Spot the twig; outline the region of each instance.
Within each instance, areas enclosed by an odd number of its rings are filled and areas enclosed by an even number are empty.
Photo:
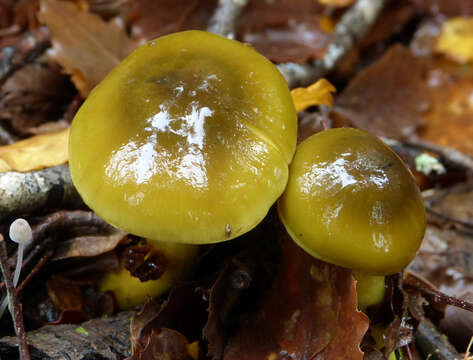
[[[20,284],[17,288],[16,291],[17,294],[21,293],[26,286],[31,280],[34,276],[36,276],[41,269],[46,263],[52,255],[53,253],[52,249],[51,249],[45,253],[39,260],[28,274],[26,277]]]
[[[31,172],[24,173],[16,172],[8,172],[0,173],[0,221],[12,216],[20,214],[27,214],[47,206],[58,206],[67,203],[78,205],[82,203],[80,198],[72,183],[67,164]]]
[[[0,52],[0,83],[4,81],[9,74],[20,66],[26,61],[29,61],[43,52],[46,48],[50,46],[50,35],[48,29],[45,27],[40,27],[38,28],[26,33],[21,37],[17,43],[12,46],[4,47]]]
[[[418,346],[427,358],[434,360],[446,360],[459,359],[460,356],[453,346],[449,342],[446,337],[441,334],[431,321],[424,317],[419,324],[416,333],[416,342]]]
[[[333,33],[334,39],[328,48],[325,56],[321,59],[316,60],[309,64],[299,64],[289,63],[279,64],[278,67],[291,88],[298,86],[308,85],[335,68],[340,61],[365,35],[376,21],[381,11],[385,4],[386,0],[358,0],[343,16],[336,25]]]
[[[411,139],[400,142],[397,140],[381,137],[383,141],[387,143],[391,147],[403,147],[414,151],[418,151],[420,156],[421,152],[427,151],[435,154],[439,157],[439,161],[443,163],[446,166],[454,167],[463,169],[469,172],[473,172],[473,159],[472,157],[457,150],[456,149],[440,146],[430,142],[419,139]]]
[[[11,144],[15,142],[15,138],[6,130],[0,125],[0,145],[6,145]]]
[[[445,305],[449,305],[457,307],[468,311],[473,312],[473,303],[468,302],[448,295],[441,292],[437,290],[429,283],[418,276],[414,273],[410,271],[404,271],[403,285],[405,289],[409,290],[409,288],[420,291],[424,297],[432,303]]]
[[[6,246],[3,236],[0,233],[0,265],[7,291],[9,310],[12,316],[15,332],[19,342],[20,360],[27,360],[31,359],[26,339],[26,333],[24,328],[22,311],[22,307],[18,300],[12,280],[12,275],[9,267]]]
[[[473,222],[471,221],[466,221],[450,215],[442,213],[434,209],[430,204],[426,203],[425,202],[425,207],[426,211],[444,220],[455,223],[467,228],[473,229]]]
[[[248,2],[248,0],[220,0],[217,8],[209,22],[207,29],[207,31],[229,38],[233,39],[235,36],[235,27],[237,19]]]
[[[473,159],[471,156],[464,154],[456,149],[440,146],[430,142],[419,139],[410,139],[404,142],[408,146],[420,149],[438,154],[441,158],[441,159],[450,164],[467,170],[473,173]]]

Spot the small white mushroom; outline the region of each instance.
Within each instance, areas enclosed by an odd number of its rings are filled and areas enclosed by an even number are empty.
[[[25,219],[19,218],[14,221],[10,226],[9,233],[10,239],[18,244],[17,261],[15,270],[13,278],[13,284],[15,288],[18,283],[20,275],[23,260],[23,256],[24,248],[26,243],[32,241],[32,232],[31,228],[29,224]],[[8,303],[7,297],[5,297],[0,307],[0,318],[2,317]]]

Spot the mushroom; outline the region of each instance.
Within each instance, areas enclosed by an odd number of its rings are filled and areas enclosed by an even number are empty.
[[[249,231],[259,223],[284,190],[288,179],[288,166],[295,152],[297,132],[297,117],[287,84],[275,66],[249,46],[204,31],[186,31],[165,36],[147,43],[136,50],[121,63],[93,90],[76,115],[71,126],[69,150],[72,180],[86,204],[107,222],[129,233],[157,241],[188,244],[215,243],[235,238]]]
[[[286,190],[278,202],[279,215],[292,239],[312,256],[327,262],[353,269],[358,282],[359,303],[362,308],[382,300],[384,293],[384,275],[400,272],[414,258],[423,238],[426,224],[425,211],[419,190],[410,172],[399,157],[378,138],[366,132],[351,128],[340,128],[325,131],[315,134],[299,145],[290,168],[290,177]]]
[[[11,223],[9,230],[9,235],[10,239],[18,244],[17,259],[16,263],[15,270],[12,282],[14,287],[16,287],[18,283],[20,275],[23,262],[23,257],[25,245],[26,244],[31,241],[33,237],[32,230],[27,220],[19,218]],[[8,299],[6,295],[0,306],[0,319],[5,311],[8,304]]]

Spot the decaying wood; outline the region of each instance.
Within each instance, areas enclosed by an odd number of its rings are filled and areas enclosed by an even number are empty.
[[[24,173],[16,172],[8,172],[0,173],[0,221],[13,216],[21,214],[28,214],[41,208],[58,206],[65,203],[77,205],[81,204],[80,198],[72,183],[68,165],[61,165],[36,171]]]
[[[442,335],[430,320],[423,318],[418,327],[416,333],[416,342],[419,348],[428,359],[435,360],[447,360],[460,359],[461,357],[445,336]]]
[[[50,360],[73,360],[96,359],[110,360],[123,359],[130,356],[130,321],[132,314],[131,312],[123,312],[115,316],[111,317],[94,319],[79,325],[70,324],[58,325],[47,325],[35,331],[28,332],[26,337],[30,347],[32,359]],[[5,359],[9,359],[14,358],[17,350],[17,339],[13,337],[5,337],[0,339],[0,352]]]
[[[279,64],[278,67],[291,88],[309,85],[332,70],[339,62],[361,40],[374,24],[385,4],[386,0],[358,0],[343,16],[336,25],[333,33],[334,39],[328,48],[325,56],[308,64],[297,64],[291,63]]]
[[[221,0],[215,12],[210,20],[207,29],[207,31],[229,38],[233,39],[235,36],[235,25],[238,18],[244,8],[247,4],[249,0]]]
[[[26,334],[23,321],[22,307],[16,294],[16,291],[13,282],[13,277],[8,263],[8,259],[5,241],[2,235],[0,233],[0,267],[6,287],[8,300],[8,307],[12,316],[15,333],[19,344],[20,360],[29,360],[31,359],[26,338]]]

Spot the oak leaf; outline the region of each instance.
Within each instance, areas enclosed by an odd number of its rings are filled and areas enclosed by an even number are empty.
[[[98,16],[82,10],[71,2],[52,0],[42,0],[38,16],[41,22],[47,25],[50,31],[53,45],[50,56],[64,67],[67,72],[72,75],[72,80],[84,98],[92,89],[96,85],[126,56],[138,45],[130,39],[122,28],[112,22],[105,22]]]

